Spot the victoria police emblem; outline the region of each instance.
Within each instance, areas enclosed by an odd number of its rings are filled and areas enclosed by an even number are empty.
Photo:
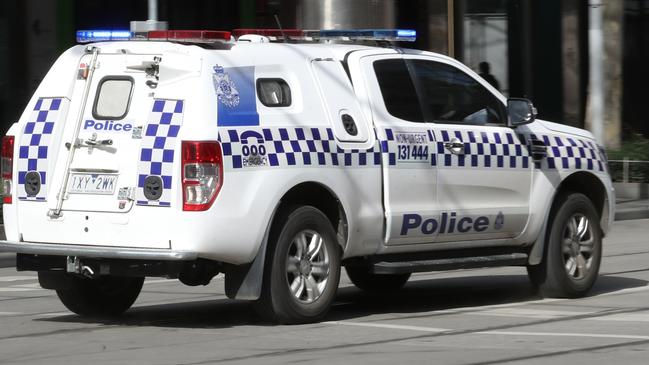
[[[227,73],[226,74],[223,67],[218,65],[213,67],[214,72],[213,77],[213,82],[214,86],[219,102],[223,103],[227,107],[233,108],[239,105],[240,98],[239,97],[239,93],[234,82]]]

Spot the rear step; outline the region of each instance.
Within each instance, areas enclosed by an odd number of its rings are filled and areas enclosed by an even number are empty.
[[[370,267],[371,272],[378,274],[398,274],[420,272],[439,271],[476,268],[507,266],[515,266],[526,265],[528,261],[528,255],[524,253],[513,253],[509,254],[502,254],[486,256],[451,258],[405,261],[384,261],[372,263]]]

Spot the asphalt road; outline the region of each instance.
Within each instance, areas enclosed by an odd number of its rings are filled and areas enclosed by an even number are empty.
[[[186,287],[176,281],[156,279],[149,280],[135,306],[117,321],[100,321],[83,319],[66,311],[53,292],[40,289],[33,273],[16,273],[13,268],[0,268],[0,364],[109,364],[199,364],[226,363],[281,364],[297,362],[336,364],[397,364],[402,363],[481,364],[519,363],[524,364],[568,363],[575,364],[648,364],[649,353],[649,220],[618,221],[606,241],[602,273],[590,297],[576,300],[541,299],[532,291],[523,268],[472,270],[415,275],[401,292],[383,295],[370,295],[357,290],[344,278],[335,304],[324,323],[296,326],[273,326],[260,321],[246,302],[231,301],[225,298],[222,279],[218,277],[207,287]]]

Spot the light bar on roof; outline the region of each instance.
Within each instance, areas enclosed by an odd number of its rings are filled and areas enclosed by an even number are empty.
[[[131,39],[131,32],[127,30],[80,30],[76,32],[76,39],[78,43],[84,43],[104,41],[120,41],[127,40]]]
[[[160,30],[156,31],[148,31],[148,40],[163,41],[188,42],[189,43],[211,43],[217,41],[229,41],[231,38],[231,33],[227,31],[199,30]]]
[[[405,41],[414,42],[416,39],[416,31],[407,29],[349,29],[347,30],[342,29],[338,30],[330,30],[306,31],[305,34],[314,38],[323,39],[356,40],[385,41]]]
[[[287,37],[293,39],[302,39],[304,36],[304,31],[297,29],[282,29],[284,30],[276,29],[234,29],[232,32],[235,37],[238,38],[244,35],[257,35],[276,38],[280,38]]]

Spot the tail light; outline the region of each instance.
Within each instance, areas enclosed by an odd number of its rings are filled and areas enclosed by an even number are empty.
[[[0,172],[2,183],[2,195],[4,204],[12,204],[12,197],[11,193],[12,189],[13,167],[14,143],[14,136],[2,136],[2,142],[0,154],[1,159],[0,164]]]
[[[221,147],[219,143],[214,141],[182,141],[182,175],[183,197],[183,211],[203,211],[209,209],[216,197],[223,183],[223,163]]]

